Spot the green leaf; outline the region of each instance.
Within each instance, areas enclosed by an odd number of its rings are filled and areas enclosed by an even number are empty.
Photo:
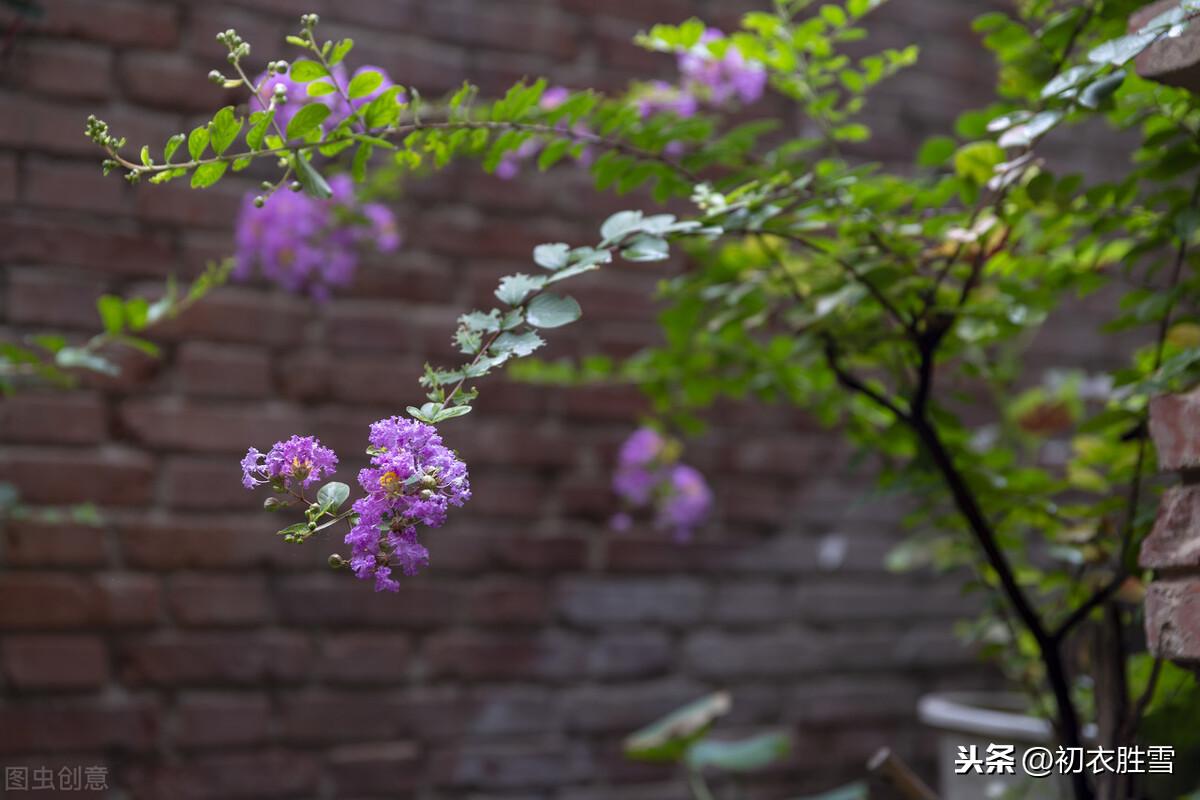
[[[789,733],[776,731],[738,741],[719,741],[708,739],[696,742],[687,752],[685,759],[689,767],[696,769],[713,767],[730,772],[750,772],[759,770],[785,757],[793,745]]]
[[[68,347],[62,349],[55,354],[55,362],[57,366],[64,368],[76,368],[85,369],[113,376],[119,375],[120,369],[110,361],[87,350],[80,348]]]
[[[352,79],[347,90],[348,96],[352,99],[356,99],[364,97],[375,91],[383,83],[383,78],[382,74],[374,70],[368,70],[359,73]]]
[[[540,266],[551,271],[560,270],[569,263],[569,245],[562,243],[540,244],[533,249],[533,260]]]
[[[515,356],[520,357],[528,356],[545,344],[541,336],[534,331],[526,331],[518,334],[506,332],[501,334],[492,345],[492,350],[497,353],[510,353]]]
[[[291,64],[288,74],[291,80],[300,83],[306,83],[319,78],[329,77],[329,72],[319,63],[311,60],[303,59],[299,59]]]
[[[214,184],[223,176],[228,166],[227,162],[220,161],[207,163],[202,165],[196,169],[192,176],[190,184],[192,188],[205,188]]]
[[[188,150],[192,160],[198,160],[202,155],[209,142],[209,132],[206,126],[202,126],[194,129],[190,132],[187,142],[188,146]]]
[[[243,127],[244,120],[235,116],[233,107],[228,106],[219,110],[214,116],[209,125],[211,146],[216,154],[220,155],[233,143]]]
[[[1115,93],[1124,82],[1127,75],[1124,71],[1118,71],[1103,78],[1087,86],[1081,93],[1079,99],[1080,104],[1087,108],[1092,109],[1098,108],[1104,101]]]
[[[335,65],[341,62],[354,46],[354,41],[349,38],[340,40],[336,43],[327,59],[331,65]]]
[[[402,105],[398,101],[399,94],[403,89],[398,86],[392,86],[369,103],[363,112],[363,119],[368,128],[375,129],[391,126],[398,121]]]
[[[472,410],[471,406],[464,404],[461,405],[446,407],[439,410],[433,417],[434,423],[466,415]]]
[[[330,83],[325,81],[315,81],[308,84],[307,91],[308,95],[314,97],[327,95],[335,93],[338,89]]]
[[[527,320],[530,325],[541,328],[556,328],[578,320],[582,314],[580,306],[573,298],[550,293],[544,293],[533,298],[529,303],[527,311]]]
[[[254,151],[261,149],[266,132],[271,123],[274,118],[275,110],[270,108],[268,111],[258,112],[251,116],[252,126],[246,137],[246,142],[249,148]]]
[[[121,297],[106,294],[97,299],[97,308],[106,331],[110,334],[119,334],[125,327],[125,303]]]
[[[302,107],[289,122],[286,131],[287,139],[293,139],[304,138],[310,133],[318,129],[331,112],[330,108],[320,103],[312,103]]]
[[[324,177],[312,165],[310,161],[301,155],[297,155],[294,159],[298,179],[305,191],[311,196],[321,199],[329,199],[332,195],[332,189]]]
[[[642,761],[670,762],[679,761],[690,746],[704,735],[716,719],[728,713],[732,705],[729,692],[719,691],[676,710],[652,724],[630,735],[623,741],[623,751],[631,759]]]
[[[140,152],[140,160],[144,166],[152,166],[152,161],[148,145],[143,145]]]
[[[614,241],[624,236],[642,229],[643,212],[635,210],[617,212],[610,216],[602,225],[600,231],[602,238],[607,242]]]
[[[925,141],[918,154],[918,164],[923,167],[938,167],[946,163],[954,154],[956,147],[956,141],[950,137],[938,136]]]
[[[954,157],[955,172],[959,176],[980,185],[985,184],[991,179],[995,166],[1004,160],[1004,151],[996,144],[989,141],[968,143],[958,149]]]
[[[520,305],[530,294],[541,289],[545,284],[546,278],[538,276],[531,276],[520,273],[503,277],[494,295],[501,301],[512,306]]]
[[[316,502],[324,510],[330,512],[336,512],[341,505],[349,498],[350,488],[347,484],[335,481],[327,483],[320,488],[317,494]]]
[[[620,252],[625,260],[633,262],[644,262],[666,260],[669,256],[669,246],[664,238],[641,234],[632,239]]]
[[[1088,52],[1087,57],[1090,62],[1099,64],[1106,63],[1116,66],[1121,66],[1139,54],[1158,38],[1159,32],[1147,32],[1130,34],[1105,42]]]
[[[164,149],[164,161],[169,162],[171,158],[187,138],[182,134],[176,134],[169,138],[166,143]]]
[[[1028,121],[1010,128],[998,139],[997,144],[1003,148],[1028,146],[1054,127],[1063,119],[1063,112],[1058,110],[1050,110],[1037,113]]]

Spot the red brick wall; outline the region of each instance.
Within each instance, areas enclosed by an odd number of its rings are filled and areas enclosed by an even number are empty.
[[[894,504],[861,502],[867,485],[832,436],[784,408],[726,414],[689,452],[716,485],[719,518],[694,544],[680,548],[651,530],[609,534],[608,466],[642,407],[635,393],[614,389],[551,391],[493,381],[472,417],[446,425],[446,438],[469,461],[476,498],[431,538],[432,567],[393,597],[323,568],[332,544],[284,545],[238,478],[239,455],[293,432],[314,432],[344,456],[343,480],[353,476],[369,422],[414,402],[421,361],[448,358],[455,315],[488,297],[497,275],[526,267],[531,246],[549,239],[588,243],[604,214],[632,201],[591,195],[570,169],[509,183],[457,169],[408,189],[397,208],[407,240],[399,255],[367,264],[355,286],[322,308],[259,286],[225,288],[162,333],[163,360],[129,359],[124,376],[68,394],[23,394],[0,405],[0,473],[35,503],[98,502],[103,526],[8,524],[0,538],[0,765],[106,764],[113,783],[137,797],[421,797],[670,798],[684,793],[670,770],[624,763],[618,737],[677,704],[716,686],[731,687],[737,707],[730,726],[794,725],[801,747],[790,765],[758,782],[763,796],[780,797],[859,775],[862,759],[883,742],[921,760],[930,748],[913,721],[916,696],[932,687],[978,680],[971,658],[954,643],[949,624],[963,606],[951,589],[884,572],[880,560],[898,534]],[[253,180],[234,177],[201,194],[180,186],[134,188],[102,175],[82,123],[94,111],[133,143],[160,142],[221,102],[203,76],[222,59],[213,32],[236,26],[264,59],[302,11],[318,10],[329,34],[355,37],[355,55],[432,96],[469,78],[494,91],[527,73],[574,86],[614,87],[671,65],[628,44],[639,27],[696,13],[727,18],[739,3],[674,0],[349,0],[185,2],[42,0],[47,15],[18,32],[0,69],[0,302],[5,336],[52,329],[82,337],[98,326],[93,300],[101,291],[133,292],[229,252],[236,201]],[[923,65],[874,99],[878,156],[907,159],[921,135],[946,130],[956,111],[990,96],[990,58],[970,37],[967,21],[986,4],[898,0],[876,19],[881,44],[923,43]],[[653,266],[617,266],[580,287],[586,321],[554,339],[552,355],[628,351],[653,337]],[[1085,329],[1056,343],[1102,352]]]

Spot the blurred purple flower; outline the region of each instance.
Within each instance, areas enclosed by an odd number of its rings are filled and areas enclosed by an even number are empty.
[[[257,208],[251,195],[245,198],[236,224],[234,279],[249,280],[256,266],[263,276],[292,292],[307,292],[320,301],[328,298],[332,288],[346,286],[353,280],[361,250],[369,247],[379,252],[391,252],[399,246],[400,238],[395,219],[389,209],[378,203],[358,204],[351,177],[338,174],[328,179],[334,196],[329,200],[321,200],[302,193],[280,190],[271,195],[262,208]]]
[[[693,94],[664,81],[656,80],[644,85],[637,97],[636,102],[639,115],[644,118],[660,113],[669,112],[684,118],[693,116],[698,110],[698,102]]]
[[[543,150],[545,143],[542,138],[531,138],[526,140],[514,150],[507,152],[496,167],[494,174],[502,180],[510,180],[519,175],[521,164],[535,157]],[[562,105],[570,96],[570,91],[566,87],[554,86],[546,89],[539,100],[539,108],[544,111],[550,111]],[[569,130],[574,134],[576,139],[585,139],[592,133],[585,125],[577,124],[568,128],[568,123],[564,120],[557,123],[555,127],[558,131],[565,132]],[[576,158],[577,162],[585,166],[589,165],[593,158],[592,148],[584,147]]]
[[[372,66],[363,66],[355,70],[354,74],[348,77],[344,64],[339,63],[332,68],[331,80],[339,90],[330,94],[313,97],[308,95],[308,87],[313,82],[299,83],[291,79],[288,73],[272,76],[265,72],[259,75],[255,82],[258,87],[258,94],[263,103],[267,104],[272,100],[277,84],[284,87],[288,101],[276,108],[275,120],[281,129],[286,130],[288,124],[301,107],[310,103],[319,103],[331,109],[331,113],[322,124],[322,128],[328,132],[349,116],[352,109],[356,110],[364,106],[395,85],[384,69]],[[362,97],[348,101],[343,97],[352,78],[366,71],[377,71],[383,76],[383,81],[374,91]],[[407,102],[405,93],[401,91],[397,96],[397,103]]]
[[[709,28],[702,37],[699,45],[692,49],[679,55],[678,63],[682,78],[683,90],[704,97],[710,105],[723,106],[735,98],[744,104],[751,104],[761,98],[766,84],[766,71],[761,65],[746,60],[736,46],[730,42],[722,57],[718,59],[709,51],[707,44],[727,38],[719,29]]]
[[[672,528],[678,541],[690,539],[694,529],[704,522],[712,509],[712,493],[702,475],[694,468],[674,461],[679,447],[650,428],[639,428],[621,445],[612,484],[614,491],[629,508],[654,507],[656,526]],[[610,527],[623,532],[632,526],[632,516],[626,511],[620,511],[611,518]]]

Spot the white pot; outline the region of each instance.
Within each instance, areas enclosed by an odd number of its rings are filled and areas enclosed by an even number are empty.
[[[1009,800],[1059,800],[1068,796],[1068,784],[1060,777],[1031,778],[1022,771],[1022,756],[1028,748],[1038,745],[1055,749],[1053,729],[1049,721],[1022,713],[1028,704],[1020,695],[998,692],[948,692],[927,695],[919,701],[918,716],[922,722],[938,731],[938,793],[941,800],[986,800],[990,798]],[[985,759],[989,744],[1014,745],[1015,774],[955,774],[961,747],[976,746],[979,757]]]

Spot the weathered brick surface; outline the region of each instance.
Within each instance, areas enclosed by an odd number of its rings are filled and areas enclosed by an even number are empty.
[[[20,395],[0,401],[0,481],[15,482],[32,504],[96,503],[102,524],[13,522],[0,529],[0,764],[106,763],[113,784],[131,798],[409,797],[667,800],[687,795],[669,769],[625,762],[618,737],[702,693],[724,685],[735,694],[735,729],[779,723],[794,728],[805,750],[790,767],[764,776],[747,797],[792,797],[859,776],[865,749],[884,741],[925,762],[913,719],[915,698],[944,672],[978,682],[948,634],[957,595],[885,576],[881,561],[898,536],[896,503],[862,503],[868,479],[851,471],[837,438],[787,409],[722,405],[692,456],[718,487],[719,519],[684,547],[647,526],[616,536],[605,525],[613,510],[607,469],[647,403],[629,387],[561,391],[491,381],[472,415],[445,428],[471,466],[475,499],[429,538],[432,568],[390,596],[323,567],[337,535],[292,547],[273,535],[276,522],[239,483],[238,455],[293,432],[318,434],[342,454],[346,481],[361,464],[367,424],[416,400],[421,363],[450,358],[453,318],[473,302],[490,302],[496,276],[527,268],[530,247],[545,240],[590,241],[602,216],[642,200],[591,193],[584,177],[567,168],[503,183],[467,165],[406,186],[396,206],[406,243],[396,255],[365,259],[356,284],[321,307],[258,284],[226,287],[153,334],[164,347],[161,361],[129,359],[126,374],[73,393]],[[232,248],[231,221],[252,179],[237,175],[202,193],[180,185],[131,187],[100,175],[97,151],[81,134],[87,113],[99,113],[132,142],[159,144],[226,98],[203,77],[225,63],[212,33],[233,26],[252,40],[258,66],[304,11],[318,11],[330,35],[355,37],[355,56],[432,97],[469,77],[493,90],[525,75],[610,88],[671,72],[670,59],[632,46],[631,37],[654,22],[700,15],[728,26],[751,0],[513,0],[222,0],[40,0],[47,14],[20,29],[0,70],[0,322],[6,336],[60,330],[80,340],[99,327],[93,301],[101,292],[156,294],[169,273],[185,279]],[[925,0],[893,0],[875,18],[880,45],[919,39],[935,59],[879,92],[870,105],[881,126],[872,155],[908,161],[920,135],[944,132],[955,111],[985,95],[993,66],[968,33],[971,14]],[[588,278],[580,290],[587,317],[579,328],[554,337],[554,354],[631,352],[657,336],[651,291],[665,270],[626,264]],[[1091,332],[1071,329],[1051,342],[1058,352],[1098,355]],[[1170,541],[1157,551],[1161,567],[1193,565],[1186,545]],[[1182,582],[1162,596],[1191,598]]]
[[[1160,571],[1148,588],[1145,603],[1145,624],[1148,643],[1152,653],[1200,668],[1200,488],[1193,478],[1200,463],[1200,389],[1188,393],[1161,396],[1152,400],[1150,407],[1150,431],[1157,449],[1160,469],[1182,471],[1185,477],[1181,484],[1169,487],[1162,496],[1153,528],[1142,544],[1139,561],[1143,567]]]

